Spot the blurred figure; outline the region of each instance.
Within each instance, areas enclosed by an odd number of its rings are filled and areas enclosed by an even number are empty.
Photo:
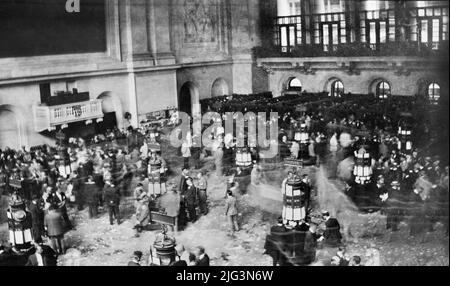
[[[65,222],[63,217],[59,211],[57,211],[57,206],[53,205],[49,208],[47,215],[46,213],[44,220],[44,225],[47,232],[47,236],[51,239],[52,248],[60,254],[65,253],[64,238],[65,230]]]

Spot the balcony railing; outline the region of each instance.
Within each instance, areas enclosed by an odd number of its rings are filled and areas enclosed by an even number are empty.
[[[314,46],[314,50],[318,48],[325,53],[337,52],[341,46],[356,44],[369,50],[378,51],[393,43],[407,43],[408,47],[413,47],[417,50],[425,49],[436,50],[441,49],[442,43],[448,42],[448,23],[449,19],[448,6],[439,6],[416,8],[394,9],[367,11],[350,11],[338,13],[310,14],[280,17],[275,18],[273,26],[274,46],[278,52],[287,54],[295,52],[299,47]]]
[[[54,106],[35,106],[34,110],[35,126],[36,131],[40,132],[44,130],[52,130],[56,128],[56,126],[63,126],[70,123],[82,121],[98,120],[103,118],[102,105],[102,100],[91,100],[89,101],[79,102]]]

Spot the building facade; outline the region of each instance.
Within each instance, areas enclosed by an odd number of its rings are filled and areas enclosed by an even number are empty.
[[[0,148],[25,146],[52,143],[50,137],[41,134],[60,129],[65,119],[61,117],[77,116],[72,107],[63,102],[52,107],[51,116],[47,115],[42,101],[42,90],[53,97],[58,92],[89,92],[89,100],[100,100],[103,114],[114,114],[118,127],[123,127],[125,123],[124,113],[131,114],[131,124],[136,127],[140,119],[150,112],[178,108],[191,112],[201,98],[231,93],[252,94],[252,59],[251,48],[259,45],[259,4],[257,0],[92,0],[93,2],[82,1],[79,22],[81,29],[90,29],[90,27],[82,27],[83,22],[102,27],[99,30],[91,29],[91,37],[81,33],[79,37],[87,37],[77,41],[69,38],[57,38],[53,35],[41,35],[56,42],[49,50],[39,51],[34,55],[35,50],[15,50],[14,41],[20,41],[13,36],[9,47],[4,43],[0,53]],[[59,23],[61,17],[74,17],[63,10],[66,1],[44,1],[50,10],[43,11],[47,13],[53,12],[53,20],[43,31],[58,33],[58,28],[53,27]],[[92,23],[81,17],[84,11],[97,9],[104,12],[104,25],[99,21]],[[8,15],[26,7],[16,7],[18,4],[0,5],[0,14]],[[59,113],[53,108],[71,108],[69,114],[56,118],[52,112]],[[61,47],[60,42],[73,40],[73,43],[80,46]],[[94,44],[99,37],[104,37],[104,47]],[[83,104],[80,119],[89,119]],[[12,18],[5,25],[15,22],[16,26],[26,26]],[[77,27],[73,22],[65,23],[70,28]],[[32,47],[32,35],[27,36]],[[92,51],[86,52],[86,47],[92,47]],[[40,46],[46,45],[46,41],[40,42]],[[37,17],[35,10],[31,16]],[[27,31],[17,31],[25,35]],[[35,32],[39,29],[28,28]]]
[[[442,78],[442,52],[448,53],[448,1],[259,0],[98,0],[82,1],[80,14],[64,12],[65,0],[34,0],[35,5],[9,0],[0,3],[0,116],[0,148],[38,145],[53,142],[49,134],[77,121],[90,126],[114,122],[120,129],[127,124],[125,114],[131,115],[130,124],[136,127],[145,116],[152,112],[175,108],[192,113],[199,112],[199,99],[233,93],[246,94],[270,91],[277,97],[287,92],[329,92],[330,96],[338,96],[342,93],[366,94],[371,93],[379,97],[398,95],[412,96],[418,94],[436,98],[448,96],[448,80]],[[84,100],[72,102],[69,96],[74,95]],[[58,101],[54,97],[70,99]]]

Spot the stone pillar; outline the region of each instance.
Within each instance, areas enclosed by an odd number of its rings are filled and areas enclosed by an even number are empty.
[[[233,93],[238,94],[249,94],[253,93],[252,78],[252,69],[253,61],[251,55],[240,55],[238,56],[233,56],[233,64],[232,68],[233,76]]]
[[[126,58],[126,62],[128,75],[128,95],[129,109],[128,111],[131,115],[131,125],[136,128],[138,127],[138,113],[137,102],[136,81],[136,77],[134,71],[133,45],[132,37],[131,14],[131,0],[125,0],[125,6],[126,28],[126,38],[125,40],[128,54]],[[123,117],[123,113],[119,116]],[[123,128],[123,126],[119,126],[119,128]]]

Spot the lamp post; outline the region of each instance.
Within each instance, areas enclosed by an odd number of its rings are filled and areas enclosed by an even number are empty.
[[[236,157],[236,166],[239,167],[244,168],[246,169],[251,167],[252,165],[251,153],[250,152],[248,148],[249,147],[239,147],[237,148]]]
[[[412,151],[412,131],[411,124],[405,119],[404,119],[399,122],[398,134],[399,140],[397,144],[397,148],[401,154],[410,154]]]
[[[361,146],[360,150],[354,152],[355,158],[355,163],[353,173],[355,177],[355,182],[360,185],[365,185],[370,182],[373,172],[372,167],[371,156],[369,152],[367,152],[367,146]]]
[[[7,208],[7,213],[9,233],[9,238],[10,242],[14,247],[20,251],[25,251],[29,250],[32,246],[32,242],[33,240],[31,228],[32,228],[32,222],[31,215],[28,211],[27,213],[25,203],[18,195],[13,195],[8,210]]]
[[[286,178],[282,188],[283,199],[283,203],[282,216],[284,224],[289,224],[294,226],[306,217],[306,195],[302,187],[302,183],[301,178],[294,174]]]

